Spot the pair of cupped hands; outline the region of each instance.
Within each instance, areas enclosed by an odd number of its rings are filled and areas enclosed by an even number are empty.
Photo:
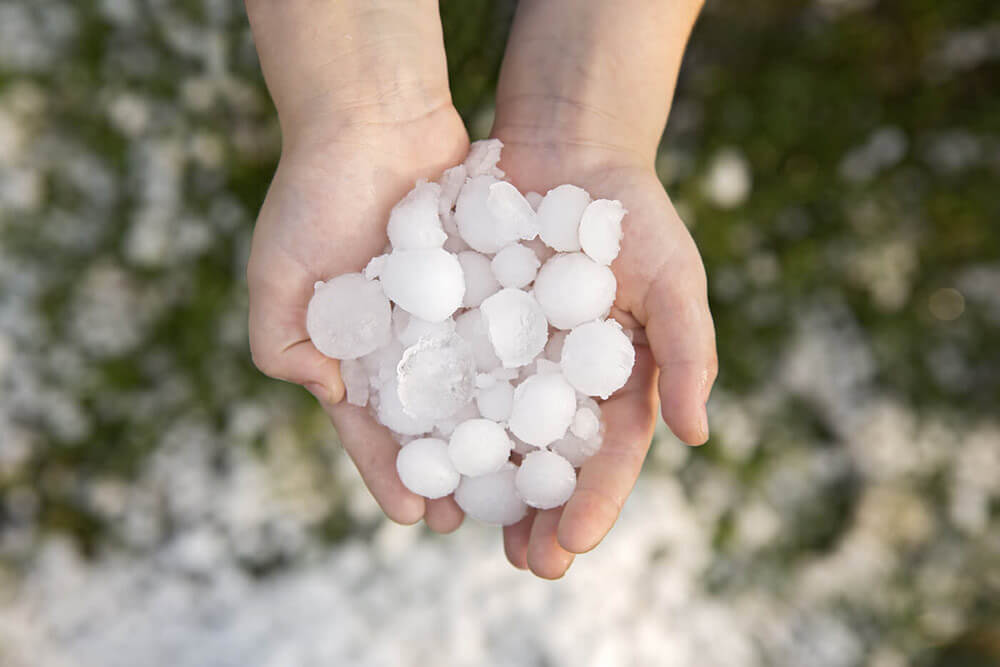
[[[254,363],[269,376],[303,385],[318,399],[373,496],[389,518],[404,525],[422,521],[439,534],[454,531],[464,515],[451,496],[428,501],[404,488],[394,467],[399,445],[365,408],[347,404],[338,362],[317,352],[305,330],[307,306],[316,281],[359,270],[385,247],[389,209],[420,179],[436,179],[444,169],[464,161],[469,145],[467,130],[447,95],[410,104],[400,100],[389,113],[368,114],[363,106],[348,114],[322,114],[293,128],[283,119],[283,152],[257,221],[247,270],[250,304],[250,343]],[[621,253],[611,266],[619,285],[612,316],[637,333],[636,361],[630,381],[601,405],[606,432],[602,448],[580,468],[576,491],[564,507],[530,512],[521,522],[503,529],[505,553],[513,565],[545,578],[562,577],[576,555],[594,548],[612,527],[634,485],[651,442],[659,406],[669,428],[685,443],[701,444],[709,437],[705,406],[717,369],[713,326],[707,303],[705,272],[696,246],[655,174],[652,157],[598,137],[562,139],[557,131],[518,122],[498,101],[497,120],[491,135],[505,142],[500,167],[520,190],[544,193],[563,182],[578,185],[597,198],[619,199],[627,209]]]

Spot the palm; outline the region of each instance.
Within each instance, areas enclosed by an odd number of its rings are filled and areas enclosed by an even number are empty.
[[[634,373],[626,386],[601,406],[607,428],[603,448],[582,467],[574,495],[564,508],[537,512],[505,530],[505,547],[511,562],[548,578],[562,575],[576,554],[594,547],[614,522],[637,477],[648,448],[655,423],[657,400],[657,376],[665,421],[681,439],[696,445],[707,437],[703,406],[715,374],[714,332],[707,306],[704,271],[695,245],[652,170],[620,152],[598,148],[525,145],[511,142],[506,145],[501,166],[521,191],[534,190],[542,193],[561,183],[574,183],[596,196],[621,200],[629,212],[625,219],[621,254],[611,266],[618,280],[618,293],[612,314],[631,330],[644,327],[649,345],[638,345]]]
[[[258,218],[247,272],[250,296],[250,339],[255,362],[266,374],[307,386],[317,397],[334,422],[343,443],[374,496],[388,516],[402,523],[412,523],[426,515],[427,523],[440,530],[454,529],[461,520],[461,513],[451,500],[425,502],[404,488],[396,475],[394,461],[398,448],[385,428],[377,425],[366,410],[342,402],[343,388],[337,362],[318,353],[305,330],[306,309],[316,281],[362,269],[371,257],[380,253],[386,242],[385,225],[390,209],[419,178],[435,178],[443,169],[462,160],[469,144],[462,121],[450,106],[416,121],[372,128],[358,127],[300,142],[285,151]]]

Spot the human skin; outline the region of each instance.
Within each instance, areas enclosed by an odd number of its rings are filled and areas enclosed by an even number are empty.
[[[614,315],[629,328],[644,329],[650,345],[638,345],[636,368],[628,384],[602,406],[607,427],[604,447],[581,471],[577,490],[565,508],[535,513],[504,531],[506,553],[513,564],[550,579],[563,575],[575,554],[593,548],[612,525],[636,479],[650,442],[659,398],[667,424],[683,440],[697,445],[709,436],[704,406],[716,372],[714,334],[707,304],[704,271],[696,249],[652,169],[687,36],[700,6],[693,2],[523,0],[519,7],[498,87],[495,135],[506,142],[501,165],[524,192],[574,182],[599,197],[620,199],[628,209],[622,253],[612,266],[620,285]],[[430,1],[349,0],[335,4],[310,0],[248,0],[247,8],[265,77],[277,109],[283,137],[282,157],[257,222],[247,273],[250,296],[250,341],[255,364],[270,376],[304,385],[320,400],[372,494],[389,517],[402,523],[424,522],[439,533],[456,529],[463,515],[451,497],[427,502],[402,487],[395,470],[396,443],[365,409],[346,404],[337,362],[318,353],[305,332],[305,314],[315,281],[359,269],[384,246],[388,211],[418,178],[432,178],[464,157],[469,141],[449,95],[437,4]]]

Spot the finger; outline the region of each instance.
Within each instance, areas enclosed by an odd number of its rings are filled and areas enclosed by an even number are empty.
[[[530,569],[535,575],[545,579],[557,579],[563,576],[573,561],[574,555],[562,547],[556,537],[557,529],[564,508],[559,507],[547,510],[539,510],[535,515],[531,530],[527,551],[527,562]]]
[[[657,371],[649,348],[637,345],[634,370],[627,384],[602,405],[602,414],[606,424],[604,442],[599,450],[585,462],[579,473],[576,489],[565,506],[558,530],[559,545],[571,553],[582,553],[594,548],[612,527],[637,479],[650,444],[655,423],[656,407],[655,381]]]
[[[695,251],[689,259],[667,263],[650,286],[645,302],[647,314],[646,332],[652,351],[660,370],[659,391],[664,421],[678,438],[691,445],[703,444],[708,438],[709,432],[706,408],[708,397],[718,372],[714,327],[708,305],[705,272]]]
[[[306,278],[294,278],[287,271],[302,272],[291,267],[264,272],[252,263],[248,268],[249,302],[249,332],[251,353],[255,365],[266,375],[305,386],[322,402],[332,404],[340,402],[344,395],[344,387],[340,376],[339,362],[320,353],[313,345],[305,328],[306,312],[311,295],[312,283]],[[300,285],[294,289],[289,285]]]
[[[437,499],[425,500],[424,520],[427,526],[435,532],[442,534],[450,533],[457,529],[462,523],[464,518],[464,514],[451,495]]]
[[[423,517],[425,509],[424,499],[410,491],[402,484],[396,470],[396,462],[399,446],[393,439],[388,429],[376,423],[365,408],[345,403],[323,406],[331,418],[346,451],[359,471],[367,487],[385,514],[392,520],[402,524],[414,524]]]
[[[529,509],[524,518],[517,523],[503,528],[504,546],[506,556],[508,560],[514,567],[524,570],[528,568],[527,551],[531,530],[535,515],[535,509]]]

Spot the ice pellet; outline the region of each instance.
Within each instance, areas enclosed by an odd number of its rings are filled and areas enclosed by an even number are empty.
[[[505,367],[512,368],[530,363],[543,349],[547,341],[548,327],[543,311],[536,300],[526,292],[517,289],[505,288],[485,300],[480,308],[491,342],[497,355]]]
[[[513,402],[514,387],[508,380],[496,380],[492,385],[479,389],[475,399],[478,410],[483,417],[499,422],[505,422],[509,419]]]
[[[566,184],[557,187],[549,191],[538,206],[537,213],[537,222],[540,236],[547,245],[558,251],[571,252],[580,250],[579,227],[584,211],[591,201],[589,194],[583,189],[573,185]]]
[[[497,228],[498,238],[517,238],[528,240],[535,238],[538,234],[535,211],[520,192],[510,183],[502,181],[491,184],[487,201],[487,207]]]
[[[570,426],[570,430],[572,434],[584,440],[592,438],[599,432],[601,415],[599,405],[592,399],[589,398],[584,401],[580,401],[577,411]]]
[[[635,359],[634,348],[622,330],[621,325],[613,320],[588,322],[573,329],[567,336],[563,346],[561,361],[562,371],[569,383],[578,391],[589,396],[599,396],[605,399],[624,385],[630,376]]]
[[[576,475],[572,465],[563,457],[551,451],[539,450],[527,454],[518,469],[515,478],[516,491],[528,505],[540,509],[550,509],[563,505],[573,493],[576,483]]]
[[[501,286],[512,288],[524,288],[534,280],[541,263],[533,251],[525,245],[515,243],[504,247],[495,255],[491,263],[493,274]]]
[[[314,293],[308,305],[306,320],[306,329],[315,347],[327,356],[339,359],[356,359],[369,353],[388,342],[391,335],[391,314],[389,302],[377,281],[368,280],[359,273],[349,273],[321,282],[316,283]]]
[[[448,318],[461,306],[465,291],[465,283],[462,266],[454,255],[441,248],[394,250],[388,257],[381,273],[381,284],[386,296],[399,306],[416,316],[430,322],[438,322]]]
[[[462,303],[464,307],[474,308],[479,307],[483,300],[498,291],[501,287],[493,271],[490,258],[478,252],[470,250],[458,253],[458,259],[464,272],[466,290]]]
[[[495,223],[487,205],[491,185],[498,181],[491,175],[481,175],[469,179],[460,192],[456,202],[455,221],[462,238],[473,249],[483,253],[492,254],[508,243],[517,240],[517,235],[503,242],[499,237]]]
[[[387,229],[389,240],[395,250],[402,250],[441,247],[447,237],[443,229],[439,215],[439,203],[441,192],[441,185],[420,181],[413,190],[394,206],[390,214]]]
[[[441,338],[422,338],[414,345],[405,350],[397,369],[399,398],[405,412],[414,418],[435,420],[444,419],[454,414],[472,400],[474,391],[475,363],[470,345],[455,333]]]
[[[580,244],[583,251],[595,261],[604,265],[609,265],[619,254],[622,235],[622,219],[627,212],[619,201],[615,200],[599,199],[590,203],[584,211],[580,224],[579,233]]]
[[[573,388],[561,374],[551,373],[531,376],[517,386],[514,393],[511,414],[508,425],[513,434],[527,443],[539,447],[544,447],[562,437],[566,432],[576,411],[576,394]]]
[[[505,526],[515,524],[523,518],[527,511],[527,506],[518,494],[515,485],[516,466],[506,462],[498,472],[473,477],[463,476],[454,494],[455,500],[461,509],[470,517],[485,523]]]
[[[464,421],[455,428],[449,440],[448,451],[454,466],[462,475],[475,476],[496,472],[501,469],[508,459],[513,445],[503,426],[493,420],[480,418]]]
[[[441,498],[453,492],[459,484],[461,477],[453,465],[448,453],[448,445],[442,440],[434,438],[421,438],[410,442],[400,449],[396,461],[396,466],[400,479],[405,487],[416,494],[430,499]]]
[[[583,323],[606,316],[613,304],[617,285],[614,275],[608,267],[597,263],[581,252],[555,255],[541,267],[534,283],[534,294],[550,324],[559,329],[570,329]]]

